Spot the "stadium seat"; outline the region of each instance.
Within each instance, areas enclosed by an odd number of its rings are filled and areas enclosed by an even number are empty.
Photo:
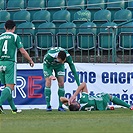
[[[47,23],[43,23],[38,26],[38,30],[36,34],[35,41],[37,49],[44,50],[46,50],[52,47],[55,43],[55,24],[51,22],[45,22]]]
[[[5,22],[10,19],[10,13],[9,12],[5,10],[1,10],[0,13],[0,23]]]
[[[91,21],[91,12],[87,10],[79,10],[81,11],[77,11],[74,15],[74,18],[72,22],[76,24],[76,27],[78,27],[82,24],[86,22]]]
[[[118,1],[114,0],[107,0],[107,8],[106,9],[111,11],[111,17],[113,21],[113,17],[116,11],[120,10],[125,8],[125,1],[123,0],[116,0]]]
[[[6,6],[6,4],[5,0],[0,0],[0,10],[4,10]]]
[[[85,9],[85,0],[68,0],[66,9],[71,13],[71,22],[73,20],[74,16],[74,15],[77,11]]]
[[[24,9],[24,0],[8,0],[6,9],[9,13],[10,11],[11,19],[13,19],[13,16],[16,12],[22,10],[20,9]]]
[[[119,46],[120,48],[125,50],[129,50],[133,49],[133,31],[131,27],[133,27],[133,22],[129,22],[131,23],[128,23],[124,25],[121,27],[121,31],[119,35]]]
[[[5,27],[5,23],[0,23],[0,34],[4,33],[5,32],[4,25]]]
[[[90,50],[95,48],[96,46],[96,35],[97,29],[96,28],[96,24],[92,22],[85,22],[85,23],[80,25],[80,27],[79,31],[77,35],[77,45],[79,49],[84,50]]]
[[[127,9],[131,11],[132,11],[133,14],[133,1],[128,1]]]
[[[34,31],[35,27],[34,29],[34,24],[30,22],[25,22],[23,23],[22,23],[17,26],[16,33],[21,37],[22,41],[23,44],[25,49],[27,50],[33,48],[33,43],[34,35]]]
[[[97,26],[98,30],[97,28],[97,32],[99,32],[100,28],[101,25],[107,22],[110,22],[111,20],[111,12],[108,10],[105,9],[97,11],[94,15],[94,20],[91,22],[94,22]]]
[[[60,47],[64,48],[68,50],[73,49],[75,45],[75,41],[76,29],[76,25],[75,24],[71,22],[66,22],[68,23],[61,24],[59,27],[59,32],[56,34],[57,46]]]
[[[114,14],[113,22],[117,23],[118,24],[129,20],[132,19],[132,12],[130,10],[124,9],[122,9],[118,11]]]
[[[13,15],[13,19],[16,23],[17,26],[18,24],[28,21],[26,22],[30,22],[31,18],[30,20],[30,13],[28,11],[24,10],[21,10],[17,12]]]
[[[41,11],[36,11],[33,15],[32,21],[31,21],[35,26],[36,29],[41,23],[47,22],[50,22],[50,17],[51,15],[49,11],[45,10],[39,10]]]
[[[95,12],[99,11],[100,10],[105,9],[105,4],[106,6],[105,2],[106,4],[106,0],[87,0],[87,8],[86,9],[90,11],[92,15],[91,16],[93,21],[94,17]]]
[[[60,24],[67,22],[70,22],[70,12],[66,10],[62,10],[58,11],[53,14],[52,21],[56,26],[56,28],[58,28]]]
[[[51,16],[52,19],[53,14],[58,11],[62,9],[64,9],[65,5],[66,5],[65,0],[53,0],[55,1],[51,0],[48,0],[47,4],[48,2],[47,7],[46,9],[50,12]]]
[[[101,26],[100,31],[98,35],[98,48],[101,50],[112,50],[112,46],[114,45],[112,41],[112,32],[113,32],[112,28],[108,29],[107,30],[108,27],[117,26],[117,24],[113,22],[108,22],[102,25]],[[116,29],[116,33],[117,35],[117,31]],[[115,41],[116,43],[116,40]]]
[[[31,16],[31,20],[32,18],[34,13],[39,10],[45,9],[46,5],[46,0],[28,0],[27,6],[26,10],[30,12]]]

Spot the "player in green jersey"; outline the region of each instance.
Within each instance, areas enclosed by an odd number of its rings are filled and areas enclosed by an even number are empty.
[[[128,104],[125,102],[116,97],[106,93],[101,93],[95,96],[91,96],[88,94],[88,90],[86,85],[87,84],[83,82],[77,89],[75,93],[69,98],[71,99],[69,99],[65,97],[61,97],[60,99],[62,102],[64,104],[68,106],[69,106],[69,110],[72,111],[78,111],[82,110],[80,111],[91,110],[89,111],[93,110],[97,110],[102,111],[102,110],[115,109],[113,108],[109,108],[109,102],[113,102],[114,104],[123,106],[130,109],[131,110],[133,110],[133,106]],[[76,99],[76,97],[80,92],[82,95],[78,102],[74,100]]]
[[[17,113],[18,111],[16,107],[15,106],[12,96],[12,90],[14,90],[14,87],[16,83],[17,61],[17,52],[18,48],[19,50],[23,56],[27,59],[31,67],[35,66],[34,65],[34,62],[32,60],[29,55],[23,47],[23,45],[20,38],[17,34],[14,34],[15,29],[16,27],[14,21],[10,20],[8,20],[5,24],[5,28],[6,32],[1,34],[0,37],[0,80],[3,85],[5,85],[5,87],[3,91],[1,92],[0,101],[0,113],[4,111],[3,110],[2,104],[3,104],[5,100],[8,100],[8,102],[12,110],[12,113]]]
[[[64,96],[65,92],[64,87],[64,80],[65,72],[64,63],[68,63],[71,70],[73,74],[75,79],[78,86],[80,85],[79,79],[74,65],[72,58],[68,52],[64,49],[60,47],[54,47],[50,49],[44,57],[43,68],[44,75],[45,79],[45,89],[44,94],[46,98],[47,109],[46,110],[48,111],[52,111],[51,104],[50,105],[51,95],[51,88],[50,90],[51,84],[51,80],[55,80],[57,78],[59,89],[58,88],[59,104],[58,111],[65,111],[63,107],[62,106],[62,102],[60,101],[60,97]],[[55,75],[53,75],[53,70],[55,73]]]

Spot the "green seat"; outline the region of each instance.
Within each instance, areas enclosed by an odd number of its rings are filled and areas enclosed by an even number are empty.
[[[133,10],[133,1],[128,1],[127,9],[131,10],[132,12]]]
[[[66,10],[62,10],[58,11],[53,14],[52,21],[56,26],[57,27],[59,27],[60,24],[61,26],[61,24],[66,22],[70,22],[70,12]]]
[[[78,27],[82,24],[86,22],[91,21],[91,12],[87,10],[79,10],[81,11],[77,11],[74,15],[74,18],[72,22],[76,24],[76,27]]]
[[[66,1],[64,0],[48,0],[47,4],[48,2],[47,6],[47,10],[50,12],[51,16],[51,20],[53,15],[53,14],[58,11],[62,9],[64,9],[64,8],[66,5]]]
[[[46,0],[28,0],[28,1],[27,5],[26,10],[30,12],[31,16],[31,20],[32,20],[33,14],[38,11],[44,9],[45,9],[46,5]]]
[[[29,49],[33,48],[33,44],[34,34],[34,30],[35,28],[33,23],[29,22],[26,22],[22,23],[17,26],[16,33],[20,36],[25,49],[27,49],[25,50]]]
[[[41,10],[36,12],[33,14],[32,22],[35,26],[36,29],[41,23],[47,22],[50,22],[50,17],[51,15],[49,11],[45,10]]]
[[[96,24],[92,22],[87,22],[85,23],[80,25],[80,27],[79,31],[77,35],[77,45],[79,49],[84,50],[90,50],[95,48],[96,46],[96,35],[97,29],[96,28]]]
[[[13,19],[16,23],[16,25],[18,25],[24,22],[30,22],[31,18],[30,20],[30,13],[28,11],[24,10],[21,10],[17,12],[13,15]]]
[[[124,25],[121,27],[121,31],[119,35],[119,46],[120,48],[125,50],[129,50],[133,49],[133,29],[132,31],[133,28],[130,27],[133,27],[133,22],[129,22],[131,23],[128,23]]]
[[[108,22],[102,25],[101,26],[100,31],[98,35],[98,47],[102,50],[112,50],[113,45],[114,45],[112,41],[112,32],[113,32],[112,28],[108,29],[106,28],[110,27],[117,26],[117,24],[113,22]],[[116,29],[116,33],[117,35],[117,31]],[[116,39],[115,42],[117,41]]]
[[[0,23],[5,22],[10,19],[10,13],[9,12],[5,10],[1,10],[0,13]]]
[[[132,19],[132,12],[130,10],[126,9],[122,9],[118,11],[114,14],[113,22],[117,23],[117,24],[128,21],[128,20]]]
[[[107,0],[107,8],[106,9],[111,11],[111,17],[113,22],[113,17],[116,11],[117,12],[119,10],[126,8],[125,7],[125,0],[116,0],[118,1],[114,0]]]
[[[6,3],[5,0],[0,0],[0,10],[4,10],[5,8]]]
[[[4,25],[5,27],[5,23],[0,23],[0,34],[4,33],[5,32]]]
[[[91,15],[93,21],[94,17],[95,12],[99,11],[100,10],[105,9],[106,1],[107,0],[87,0],[87,8],[86,9],[90,11],[92,15],[92,17]]]
[[[93,21],[97,26],[98,30],[97,31],[98,33],[100,29],[99,29],[101,25],[107,22],[110,22],[111,20],[111,12],[108,10],[105,9],[97,11],[94,15],[94,20]]]
[[[75,24],[71,22],[66,22],[68,23],[61,24],[59,27],[59,32],[56,34],[57,46],[60,47],[64,48],[68,50],[73,49],[75,45],[75,41],[76,31],[76,25]]]
[[[38,26],[38,32],[37,30],[35,41],[36,39],[35,43],[36,41],[36,47],[41,50],[46,50],[52,47],[55,43],[55,24],[51,22],[45,22],[47,23],[43,23]]]
[[[69,0],[67,3],[67,7],[66,8],[71,14],[71,22],[73,20],[74,16],[74,15],[77,11],[85,9],[85,0]]]

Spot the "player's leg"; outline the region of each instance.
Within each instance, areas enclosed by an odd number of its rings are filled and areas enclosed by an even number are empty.
[[[53,72],[52,67],[49,67],[48,69],[47,65],[43,65],[43,69],[45,81],[45,85],[44,94],[46,101],[47,108],[45,109],[48,111],[52,111],[51,104],[50,105],[51,99],[51,79],[48,77],[52,75],[52,70]]]
[[[110,95],[110,99],[114,104],[123,106],[129,108],[130,108],[130,105],[124,101],[120,99],[115,96]]]
[[[55,67],[57,68],[53,70],[55,70],[55,74],[57,78],[58,82],[59,89],[58,90],[59,104],[58,111],[65,111],[65,110],[62,106],[62,102],[60,101],[60,97],[64,97],[65,93],[64,86],[64,77],[65,73],[64,64],[59,65],[58,67]]]

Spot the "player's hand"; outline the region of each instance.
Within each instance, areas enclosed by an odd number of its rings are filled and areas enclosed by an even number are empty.
[[[56,80],[56,77],[52,75],[49,77],[49,79],[54,80]]]
[[[32,60],[29,62],[31,67],[35,66],[34,65],[34,62]]]
[[[76,97],[74,96],[75,95],[71,96],[68,102],[68,106],[69,105],[74,101],[75,101]]]

